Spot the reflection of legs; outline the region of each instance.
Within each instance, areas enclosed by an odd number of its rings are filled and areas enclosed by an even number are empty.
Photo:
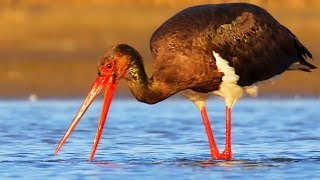
[[[232,157],[231,140],[231,107],[230,109],[227,105],[226,107],[226,139],[225,148],[223,152],[220,156],[221,159],[230,160]]]
[[[212,131],[210,124],[210,122],[208,118],[207,113],[206,106],[204,106],[200,109],[202,118],[204,124],[208,139],[210,148],[211,156],[214,159],[219,159],[220,155],[219,156],[219,151],[216,145]]]

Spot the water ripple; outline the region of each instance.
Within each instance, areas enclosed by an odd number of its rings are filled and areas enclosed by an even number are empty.
[[[103,179],[116,177],[120,179],[174,179],[178,177],[182,179],[256,179],[270,177],[270,174],[277,179],[295,178],[318,179],[318,173],[320,169],[320,127],[318,123],[320,101],[310,99],[288,100],[263,99],[257,100],[243,99],[235,107],[233,113],[233,149],[234,159],[230,161],[210,160],[210,156],[207,139],[199,112],[192,103],[185,101],[167,101],[151,106],[128,100],[115,100],[111,106],[109,117],[99,146],[94,161],[88,162],[90,152],[101,108],[101,99],[93,104],[57,156],[52,156],[56,146],[81,102],[80,100],[53,101],[49,100],[32,104],[22,101],[0,102],[0,119],[1,123],[0,132],[1,139],[0,158],[0,179],[64,179]],[[224,102],[216,99],[208,104],[208,112],[217,143],[222,152],[224,146],[225,122]]]

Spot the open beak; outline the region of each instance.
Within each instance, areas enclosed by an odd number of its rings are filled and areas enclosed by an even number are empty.
[[[92,87],[84,101],[78,111],[73,120],[60,142],[56,149],[54,154],[56,155],[59,151],[78,123],[83,115],[86,111],[95,98],[105,85],[106,89],[103,102],[102,111],[101,113],[99,122],[91,153],[89,157],[89,162],[93,159],[103,130],[107,115],[110,104],[117,84],[118,83],[114,81],[114,76],[99,76],[95,81]]]

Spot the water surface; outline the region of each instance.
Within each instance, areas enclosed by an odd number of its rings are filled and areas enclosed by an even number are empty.
[[[91,148],[101,107],[101,100],[95,101],[57,156],[52,156],[58,142],[70,123],[82,100],[41,100],[37,102],[31,102],[20,100],[0,101],[0,141],[1,145],[0,154],[0,179],[37,179],[41,178],[50,179],[166,179],[254,179],[258,178],[269,179],[280,179],[299,178],[315,179],[320,178],[320,110],[320,100],[316,98],[302,99],[242,99],[235,105],[233,113],[232,131],[233,151],[234,159],[230,161],[211,161],[210,157],[207,140],[200,114],[194,105],[186,100],[168,100],[151,106],[131,100],[116,100],[112,103],[104,132],[94,160],[90,162],[87,161]],[[223,101],[216,99],[208,101],[208,110],[212,126],[220,151],[224,149],[225,117],[225,109]]]

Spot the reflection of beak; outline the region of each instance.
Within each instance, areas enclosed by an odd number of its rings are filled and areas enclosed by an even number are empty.
[[[114,82],[114,77],[112,76],[99,76],[95,81],[92,87],[87,96],[73,120],[68,129],[61,140],[55,151],[55,155],[58,153],[62,146],[70,135],[80,120],[80,119],[86,111],[92,102],[99,93],[103,87],[104,85],[106,88],[102,109],[102,110],[94,142],[91,153],[89,157],[90,162],[93,158],[99,142],[104,126],[108,111],[117,83],[118,82]]]

